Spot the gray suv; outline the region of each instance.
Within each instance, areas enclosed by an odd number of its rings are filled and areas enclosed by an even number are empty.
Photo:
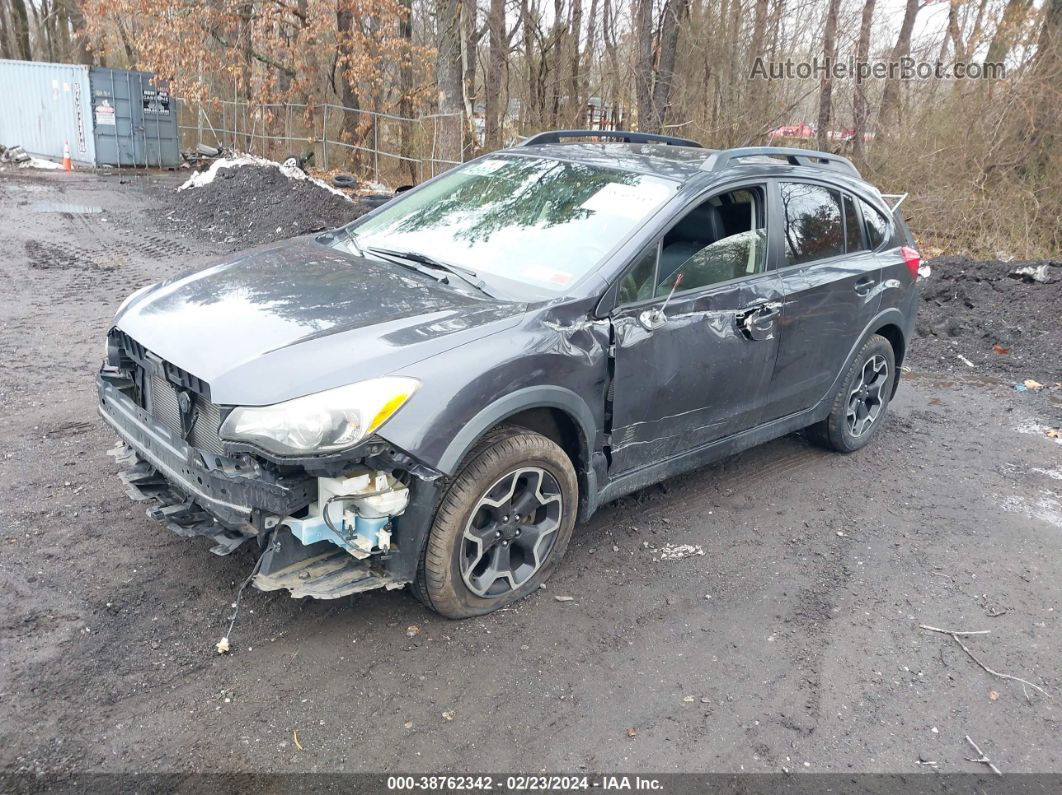
[[[800,428],[816,442],[843,453],[861,448],[880,432],[914,325],[919,257],[899,213],[846,159],[818,151],[762,147],[714,151],[680,139],[627,132],[555,131],[472,161],[424,183],[339,230],[258,247],[201,271],[147,287],[126,299],[114,318],[98,383],[100,413],[121,439],[115,453],[131,496],[151,502],[147,512],[183,536],[208,536],[221,556],[249,541],[260,550],[252,579],[257,588],[325,599],[407,584],[424,604],[450,618],[489,613],[535,590],[560,562],[576,524],[613,499]]]

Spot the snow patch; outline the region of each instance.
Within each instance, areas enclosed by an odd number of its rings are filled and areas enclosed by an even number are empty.
[[[660,550],[660,560],[669,560],[667,561],[679,560],[695,556],[702,556],[706,553],[700,545],[682,544],[665,544]]]
[[[1056,429],[1034,422],[1026,422],[1017,426],[1015,429],[1018,433],[1040,436],[1048,440],[1062,445],[1062,434]]]
[[[30,159],[19,163],[19,168],[32,168],[46,170],[57,170],[62,168],[62,164],[37,157],[30,157]]]
[[[1010,496],[998,498],[1000,507],[1009,512],[1018,513],[1030,518],[1041,520],[1062,530],[1062,505],[1057,494],[1047,491],[1042,491],[1040,498],[1030,499],[1019,496]]]
[[[203,187],[214,181],[220,169],[247,166],[275,167],[289,179],[309,181],[315,185],[349,201],[353,201],[347,194],[323,181],[310,176],[296,166],[290,166],[250,154],[242,154],[232,157],[215,159],[206,170],[192,174],[187,181],[177,188],[178,191]]]

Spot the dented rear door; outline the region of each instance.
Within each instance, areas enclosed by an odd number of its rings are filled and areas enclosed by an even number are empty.
[[[662,307],[665,300],[617,309],[613,314],[614,354],[611,449],[613,471],[621,473],[676,456],[757,424],[765,404],[778,347],[777,321],[783,295],[781,281],[773,270],[694,291],[676,294],[664,309],[665,321],[660,327],[649,331],[643,322],[643,314]]]

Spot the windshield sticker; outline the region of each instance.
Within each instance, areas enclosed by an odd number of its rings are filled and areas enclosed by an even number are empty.
[[[644,182],[639,185],[630,185],[619,183],[608,183],[589,198],[580,207],[589,210],[639,221],[665,201],[670,191],[667,186],[651,182]]]
[[[474,175],[486,176],[492,174],[509,163],[509,161],[502,159],[493,158],[475,162],[471,164],[464,169],[464,173]]]
[[[527,277],[535,281],[561,286],[565,285],[571,280],[572,276],[571,272],[562,271],[543,265],[531,265],[524,269],[523,274]]]

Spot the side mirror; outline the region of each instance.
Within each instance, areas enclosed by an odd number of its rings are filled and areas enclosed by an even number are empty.
[[[679,273],[676,277],[669,293],[664,303],[659,307],[644,311],[638,316],[639,323],[648,331],[654,331],[664,326],[668,320],[665,311],[673,295],[682,282],[684,277],[683,273]]]
[[[654,331],[666,324],[667,317],[660,307],[655,309],[647,310],[639,314],[638,319],[643,328],[648,331]]]

